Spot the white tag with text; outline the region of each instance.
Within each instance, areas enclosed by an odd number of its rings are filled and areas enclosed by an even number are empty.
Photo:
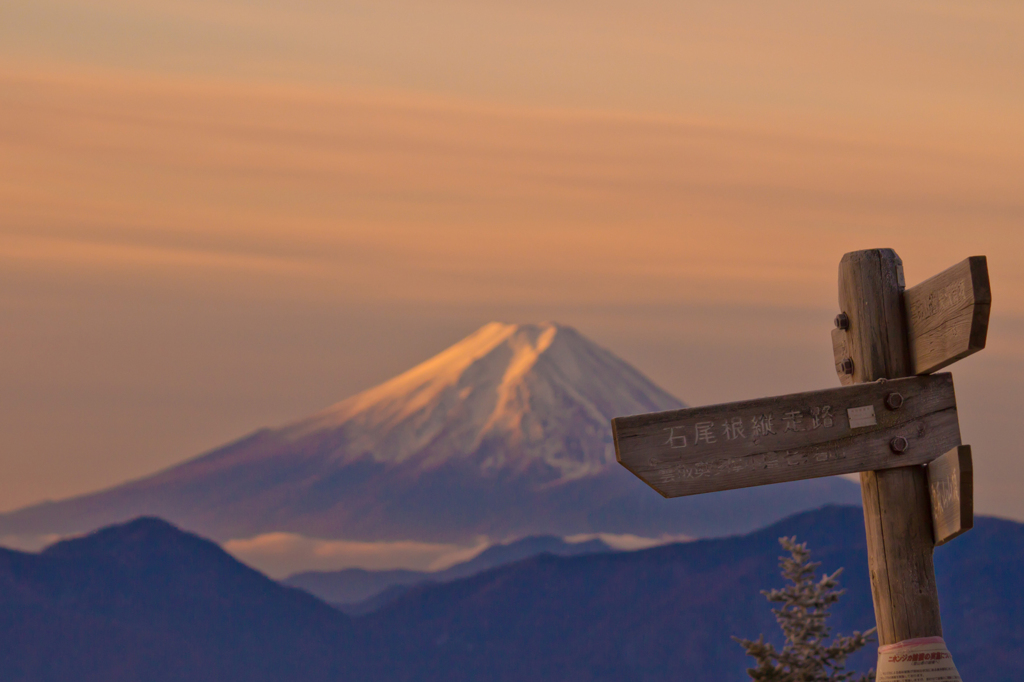
[[[896,644],[880,647],[876,676],[876,682],[962,682],[951,656],[941,636],[903,641]]]
[[[851,429],[878,425],[873,405],[859,407],[851,408],[847,409]]]

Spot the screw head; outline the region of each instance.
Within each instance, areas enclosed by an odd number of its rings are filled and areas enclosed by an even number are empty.
[[[843,330],[848,330],[850,327],[850,321],[848,315],[844,312],[840,312],[836,317],[834,321],[836,328]]]
[[[897,392],[889,393],[885,400],[885,406],[890,410],[897,410],[902,407],[904,400],[901,394]]]
[[[852,359],[846,357],[841,363],[840,367],[843,373],[847,375],[854,375],[854,364]]]
[[[897,454],[902,454],[908,450],[909,446],[909,441],[904,436],[897,436],[890,441],[890,447],[893,453]]]

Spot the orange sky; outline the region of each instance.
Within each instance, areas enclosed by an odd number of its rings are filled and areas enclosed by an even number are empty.
[[[628,359],[687,402],[702,403],[835,385],[828,338],[838,261],[844,251],[890,245],[903,256],[910,285],[970,254],[989,255],[995,300],[989,350],[955,367],[965,439],[976,447],[979,509],[1024,518],[1023,464],[1015,437],[1024,357],[1024,7],[1018,2],[868,2],[845,8],[809,2],[483,2],[226,2],[14,0],[0,6],[0,346],[7,360],[0,367],[0,509],[96,488],[160,468],[253,429],[300,416],[392,376],[490,320],[566,322]]]

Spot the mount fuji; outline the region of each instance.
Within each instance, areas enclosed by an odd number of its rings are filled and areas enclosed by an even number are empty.
[[[666,534],[708,536],[752,530],[796,512],[831,503],[860,503],[858,486],[843,479],[822,479],[665,501],[615,462],[609,423],[611,417],[679,408],[684,405],[635,369],[566,325],[512,325],[491,323],[429,360],[388,381],[297,422],[273,429],[264,429],[154,475],[93,494],[42,504],[0,515],[0,535],[76,534],[143,515],[154,515],[221,541],[278,531],[323,538],[465,542],[482,535],[502,539],[544,534],[565,535],[601,532],[655,537]]]

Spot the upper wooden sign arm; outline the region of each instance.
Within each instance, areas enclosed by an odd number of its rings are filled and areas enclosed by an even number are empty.
[[[933,373],[984,348],[986,343],[991,303],[991,293],[986,256],[973,256],[904,292],[904,306],[906,313],[908,341],[912,374],[920,375]]]

